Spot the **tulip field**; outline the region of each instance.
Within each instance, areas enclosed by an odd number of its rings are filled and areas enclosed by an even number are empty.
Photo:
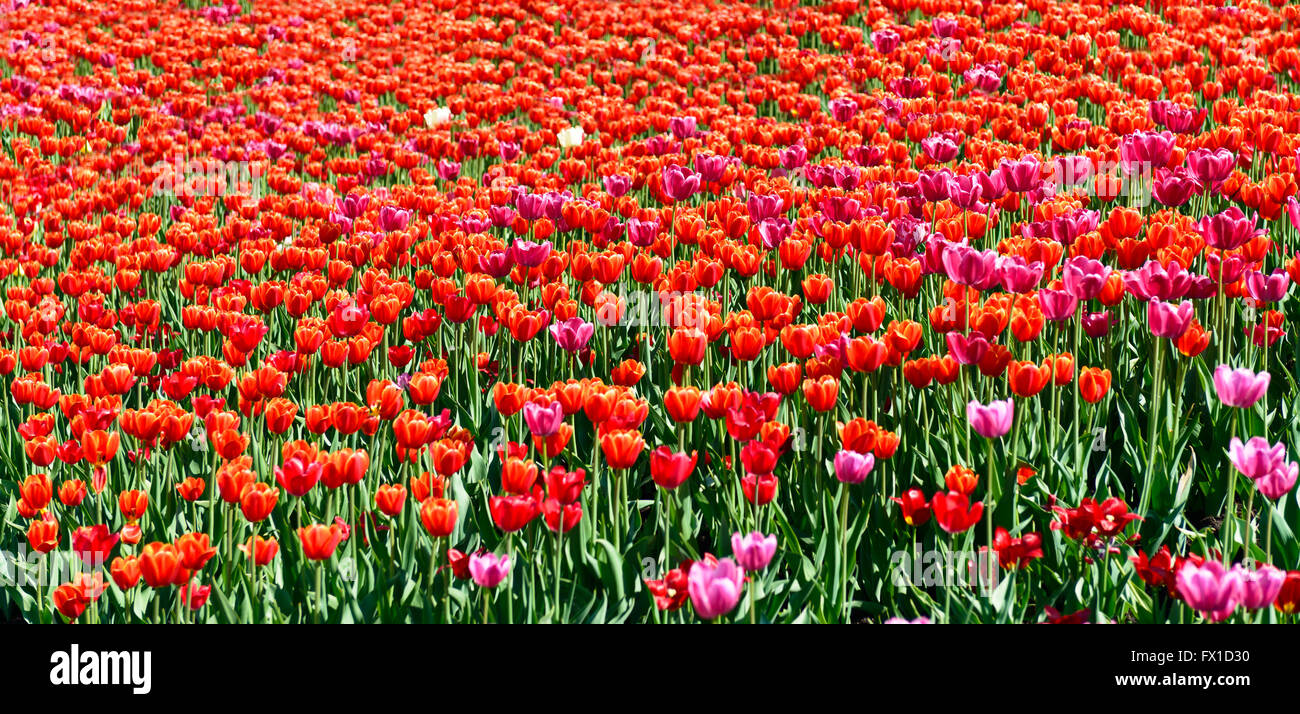
[[[1293,281],[1300,280],[1300,5],[1280,0],[1021,0],[548,0],[0,0],[0,616],[27,623],[1283,623],[1300,621],[1300,395]]]

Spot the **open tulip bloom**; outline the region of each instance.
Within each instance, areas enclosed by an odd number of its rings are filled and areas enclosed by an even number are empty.
[[[1296,623],[1300,613],[1296,327],[1292,285],[1300,276],[1300,60],[1295,2],[1179,3],[984,2],[980,13],[957,13],[957,3],[751,0],[363,3],[341,1],[157,4],[80,19],[57,1],[5,3],[0,51],[0,552],[22,554],[52,581],[0,587],[4,618],[43,623],[858,623]],[[933,562],[980,562],[979,573],[930,577]]]

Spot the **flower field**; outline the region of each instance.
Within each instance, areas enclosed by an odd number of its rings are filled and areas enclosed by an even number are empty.
[[[1300,279],[1300,6],[1281,2],[858,1],[334,0],[216,2],[0,0],[0,512],[0,615],[43,623],[1284,623],[1300,611],[1300,394],[1291,282]]]

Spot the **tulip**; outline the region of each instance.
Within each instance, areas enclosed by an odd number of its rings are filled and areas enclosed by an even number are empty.
[[[856,485],[862,483],[871,472],[875,464],[874,455],[869,453],[864,455],[854,451],[840,450],[834,458],[834,467],[837,479],[845,484]]]
[[[559,347],[568,353],[575,353],[585,349],[594,333],[594,324],[577,317],[573,317],[561,322],[553,323],[548,330]]]
[[[509,574],[511,566],[511,560],[509,555],[503,555],[499,556],[490,552],[471,554],[469,561],[469,570],[472,580],[479,586],[486,589],[495,588],[503,582]]]
[[[1187,563],[1180,568],[1176,576],[1176,585],[1177,591],[1187,605],[1212,622],[1218,622],[1230,616],[1239,603],[1241,576],[1239,570],[1228,571],[1217,561],[1207,560],[1203,564]]]
[[[304,556],[310,560],[323,561],[332,556],[336,548],[345,538],[344,530],[336,524],[332,525],[313,524],[308,526],[300,527],[297,532],[302,546]]]
[[[1259,610],[1273,605],[1287,577],[1288,573],[1265,563],[1252,571],[1239,566],[1234,567],[1240,584],[1238,592],[1240,603],[1244,608],[1252,610]]]
[[[894,497],[890,499],[899,505],[905,523],[913,527],[919,527],[929,521],[931,513],[930,506],[922,491],[916,487],[907,491],[900,497]]]
[[[662,180],[664,193],[674,201],[685,201],[695,194],[699,190],[701,179],[700,175],[675,164],[662,169]]]
[[[684,483],[694,470],[698,459],[696,452],[691,452],[689,456],[685,453],[675,453],[667,446],[660,446],[650,453],[650,468],[652,480],[659,486],[668,490],[672,490]]]
[[[942,254],[943,265],[948,277],[958,284],[983,289],[995,275],[998,256],[994,250],[979,251],[966,244],[949,244]]]
[[[777,542],[775,535],[764,536],[761,532],[755,531],[748,534],[737,532],[732,535],[731,542],[736,562],[746,571],[751,572],[762,570],[767,567],[775,553]]]
[[[1300,474],[1300,465],[1295,462],[1289,462],[1279,466],[1266,474],[1256,479],[1255,483],[1259,491],[1266,497],[1273,500],[1279,500],[1294,487]],[[1271,530],[1272,508],[1269,513],[1270,532]],[[1268,543],[1271,547],[1271,537]]]
[[[1239,207],[1234,206],[1220,213],[1204,217],[1193,226],[1209,246],[1225,251],[1232,250],[1240,247],[1257,236],[1262,235],[1264,231],[1255,227],[1257,217],[1249,220]]]
[[[1265,393],[1272,377],[1268,372],[1256,373],[1249,369],[1243,368],[1233,369],[1226,365],[1219,365],[1214,372],[1213,379],[1214,388],[1221,402],[1226,406],[1242,408],[1251,408]]]
[[[527,402],[522,409],[525,422],[533,436],[542,437],[548,437],[557,433],[564,419],[564,411],[562,405],[556,401],[543,406],[534,402]]]
[[[1098,261],[1082,256],[1076,256],[1065,263],[1063,270],[1063,277],[1066,291],[1080,301],[1095,299],[1101,292],[1110,274],[1111,269]]]
[[[744,579],[743,571],[734,561],[725,558],[717,561],[716,565],[710,565],[704,562],[696,562],[691,567],[688,578],[688,590],[691,601],[698,615],[703,619],[711,620],[729,612],[738,604]]]
[[[1290,284],[1290,278],[1286,271],[1278,269],[1267,275],[1259,271],[1252,271],[1245,274],[1245,284],[1247,292],[1257,303],[1273,303],[1280,302],[1287,292]]]
[[[968,402],[966,412],[970,426],[983,437],[990,439],[1000,438],[1009,432],[1014,414],[1014,403],[1009,399],[1000,401],[995,401],[986,406],[974,400]]]
[[[971,505],[968,498],[965,494],[954,492],[943,493],[938,491],[931,499],[931,510],[936,521],[945,532],[952,534],[966,531],[980,520],[984,510],[982,502]]]
[[[1154,336],[1176,340],[1184,334],[1190,325],[1195,313],[1192,302],[1185,300],[1176,306],[1169,303],[1153,299],[1148,302],[1148,327]]]
[[[1074,315],[1078,301],[1075,296],[1064,290],[1054,290],[1044,289],[1037,293],[1039,303],[1044,319],[1054,322],[1062,321]]]
[[[1263,478],[1284,465],[1286,456],[1286,445],[1280,442],[1271,446],[1262,437],[1254,437],[1243,443],[1238,437],[1232,437],[1229,448],[1229,457],[1232,464],[1241,474],[1253,480]]]

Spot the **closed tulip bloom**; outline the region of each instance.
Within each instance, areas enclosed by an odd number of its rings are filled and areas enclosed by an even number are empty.
[[[602,452],[610,468],[615,469],[627,469],[633,467],[645,445],[644,439],[639,431],[625,430],[606,433],[601,436],[599,441]]]
[[[862,454],[854,451],[840,450],[834,458],[834,467],[837,479],[844,483],[852,485],[860,484],[866,479],[873,469],[875,464],[875,458],[873,454]]]
[[[238,500],[242,513],[250,523],[257,523],[267,518],[273,511],[278,501],[279,489],[276,489],[265,483],[257,482],[245,486],[242,490]]]
[[[1075,296],[1064,290],[1054,290],[1044,289],[1037,292],[1039,303],[1044,319],[1055,322],[1066,320],[1074,314],[1078,301]]]
[[[664,192],[667,196],[675,201],[683,201],[689,198],[699,191],[701,180],[701,175],[675,164],[662,169],[662,183]]]
[[[489,500],[489,511],[496,526],[505,532],[512,533],[521,529],[534,519],[539,513],[539,506],[536,500],[529,496],[491,496]]]
[[[1187,153],[1186,162],[1191,173],[1203,186],[1215,188],[1230,176],[1236,163],[1236,155],[1226,147],[1213,150],[1206,148],[1198,148]]]
[[[712,566],[700,560],[691,566],[688,578],[688,592],[693,605],[698,615],[705,620],[714,619],[731,611],[738,603],[742,593],[744,578],[743,570],[731,559],[725,557]]]
[[[28,528],[27,535],[29,543],[34,551],[41,553],[48,553],[58,546],[60,540],[59,523],[47,512],[44,517],[33,520]]]
[[[447,538],[453,533],[458,521],[458,503],[454,500],[442,498],[428,498],[421,504],[420,513],[421,523],[432,538]]]
[[[998,171],[1001,175],[1007,188],[1011,191],[1019,193],[1025,193],[1036,190],[1042,184],[1042,166],[1037,159],[1032,156],[1027,155],[1018,160],[1003,159],[999,164]]]
[[[1184,300],[1178,306],[1158,300],[1150,300],[1148,304],[1148,327],[1154,336],[1175,340],[1181,337],[1187,330],[1195,316],[1194,307],[1190,301]]]
[[[573,316],[565,321],[553,323],[548,330],[558,346],[567,352],[575,353],[585,349],[594,333],[594,324]]]
[[[311,491],[318,482],[323,472],[323,467],[321,463],[315,460],[308,461],[296,456],[287,460],[282,467],[275,467],[274,472],[277,481],[282,488],[291,495],[301,498]]]
[[[979,251],[967,244],[948,244],[941,256],[944,269],[948,277],[958,284],[981,289],[985,288],[995,276],[998,256],[994,250]]]
[[[992,439],[1001,437],[1009,432],[1014,414],[1014,403],[1010,399],[1006,400],[995,401],[986,406],[975,400],[970,401],[967,405],[966,414],[972,428],[983,437]]]
[[[251,558],[255,566],[262,567],[270,564],[278,553],[279,549],[279,542],[273,538],[264,538],[260,536],[251,536],[246,542],[238,546],[239,550],[243,553],[245,557]]]
[[[1241,605],[1248,609],[1257,610],[1271,606],[1277,598],[1279,592],[1287,577],[1287,572],[1264,563],[1252,571],[1240,566],[1234,568],[1237,572],[1240,583],[1239,596]]]
[[[693,421],[699,414],[703,395],[697,387],[672,387],[664,395],[664,405],[670,419],[678,423],[685,423]]]
[[[1228,618],[1239,603],[1240,571],[1226,571],[1222,564],[1214,560],[1208,560],[1199,565],[1190,561],[1181,567],[1176,576],[1176,590],[1188,606],[1200,612],[1203,617],[1212,622],[1217,622]]]
[[[1261,477],[1255,480],[1255,485],[1265,497],[1275,500],[1282,498],[1294,487],[1300,474],[1300,465],[1295,462],[1289,462],[1283,464]]]
[[[181,556],[179,552],[173,545],[159,542],[153,542],[144,547],[138,559],[140,572],[148,586],[155,588],[160,588],[181,584],[188,579],[188,575],[181,565]]]
[[[493,553],[474,553],[469,559],[469,568],[470,576],[477,585],[484,588],[495,588],[505,580],[509,574],[511,566],[511,560],[509,555],[497,555]]]
[[[330,558],[339,544],[344,540],[343,528],[336,524],[331,525],[313,524],[297,529],[304,555],[307,559],[320,561]]]
[[[1280,442],[1271,446],[1263,437],[1253,437],[1244,443],[1238,437],[1232,437],[1229,447],[1229,459],[1240,473],[1253,480],[1260,479],[1284,465],[1286,456],[1286,445]]]
[[[1090,300],[1096,298],[1101,292],[1110,276],[1111,268],[1100,262],[1083,256],[1077,256],[1065,262],[1063,270],[1063,278],[1066,291],[1079,300]]]
[[[524,419],[532,435],[539,437],[548,437],[557,433],[564,418],[563,406],[556,401],[544,406],[530,401],[524,405],[523,410]]]
[[[815,411],[822,412],[828,411],[835,406],[839,390],[839,381],[834,376],[826,375],[816,379],[805,379],[802,386],[803,393],[808,403]]]
[[[1082,317],[1084,333],[1090,338],[1098,339],[1107,335],[1115,322],[1109,312],[1104,310],[1099,312],[1090,312],[1084,313]]]
[[[217,551],[210,544],[210,538],[207,534],[197,533],[188,533],[181,536],[175,543],[176,550],[180,553],[182,567],[189,570],[198,570],[204,567],[210,559],[216,555]]]
[[[1240,208],[1234,206],[1220,213],[1204,217],[1193,226],[1209,246],[1225,251],[1237,249],[1265,231],[1255,228],[1257,218],[1247,218]]]
[[[124,591],[129,590],[137,584],[142,576],[138,557],[128,555],[114,558],[109,567],[110,574],[117,587]]]
[[[1246,368],[1233,369],[1226,365],[1218,365],[1213,376],[1214,388],[1221,402],[1227,406],[1242,408],[1250,408],[1264,395],[1270,382],[1271,376],[1268,372],[1256,373]]]
[[[689,454],[673,452],[668,446],[660,446],[650,453],[650,468],[652,478],[657,485],[668,490],[674,490],[688,479],[697,464],[698,457],[697,453],[693,451]]]
[[[773,535],[765,535],[758,531],[747,534],[737,532],[732,535],[731,542],[736,562],[746,571],[751,572],[762,570],[767,566],[773,557],[777,546],[777,538]]]
[[[540,266],[552,252],[553,247],[550,241],[535,242],[524,239],[518,239],[511,245],[510,256],[517,264],[530,268]]]
[[[1080,370],[1079,379],[1079,387],[1080,395],[1086,403],[1096,403],[1102,399],[1110,389],[1112,378],[1112,374],[1109,369],[1103,369],[1095,367],[1086,367]]]
[[[405,486],[390,484],[383,484],[378,487],[375,498],[377,508],[387,516],[392,517],[399,515],[403,508],[407,492]]]
[[[955,331],[945,335],[945,339],[950,355],[961,365],[969,365],[978,364],[988,352],[990,344],[982,332],[972,332],[969,336]]]

